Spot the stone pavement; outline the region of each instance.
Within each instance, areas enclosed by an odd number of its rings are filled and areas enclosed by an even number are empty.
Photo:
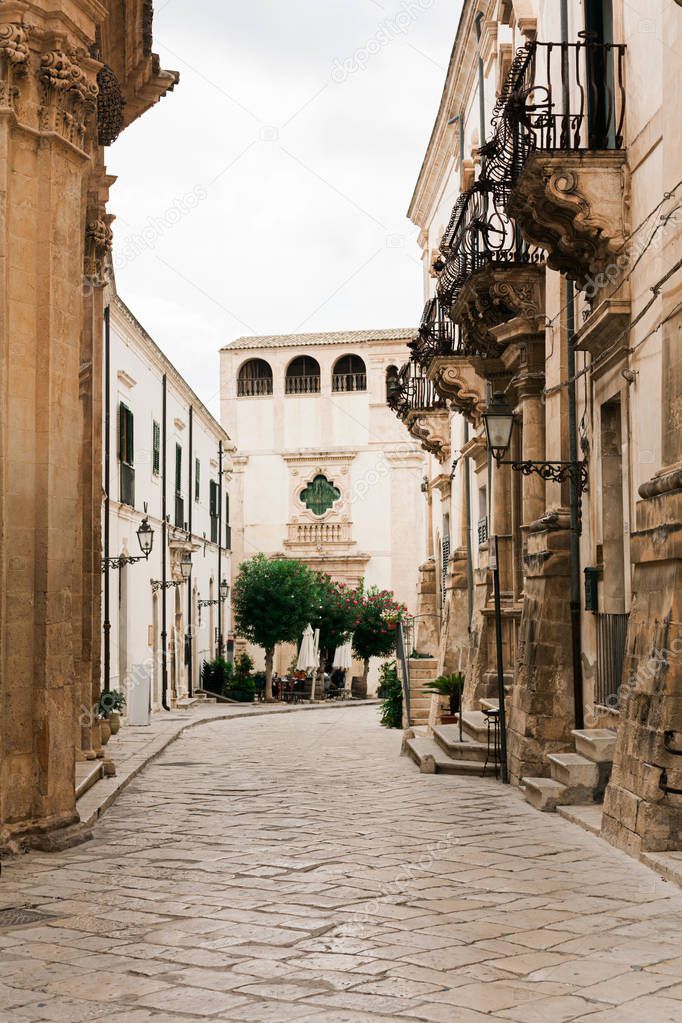
[[[378,728],[376,708],[340,710],[323,708],[306,713],[213,722],[187,732],[134,780],[96,827],[94,841],[61,854],[30,854],[3,865],[0,906],[34,906],[50,916],[23,927],[0,926],[0,1020],[4,1023],[101,1020],[107,1023],[187,1023],[201,1019],[250,1023],[388,1023],[392,1021],[559,1023],[677,1023],[682,1017],[682,893],[643,866],[566,821],[538,813],[492,779],[421,775],[398,755],[401,735]]]

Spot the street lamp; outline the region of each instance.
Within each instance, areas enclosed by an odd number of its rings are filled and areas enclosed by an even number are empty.
[[[506,402],[503,395],[495,393],[483,417],[488,447],[498,466],[507,465],[526,476],[537,474],[545,480],[562,483],[570,479],[576,483],[579,496],[586,490],[588,480],[587,464],[581,461],[542,461],[520,460],[504,461],[503,457],[509,447],[515,419],[513,409]]]
[[[222,599],[225,600],[227,599],[229,592],[229,585],[224,578],[220,584],[220,590]]]
[[[137,530],[136,533],[142,554],[138,556],[123,555],[101,559],[101,571],[106,573],[108,569],[118,570],[129,564],[135,563],[142,560],[148,560],[153,547],[154,532],[148,521],[148,516],[145,516]]]
[[[192,558],[190,552],[185,552],[182,557],[180,564],[180,570],[183,581],[188,581],[191,575],[192,569]]]

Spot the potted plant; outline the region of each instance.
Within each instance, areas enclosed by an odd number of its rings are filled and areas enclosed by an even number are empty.
[[[118,734],[120,727],[120,716],[121,712],[126,706],[126,696],[116,690],[112,690],[109,694],[103,694],[100,704],[106,695],[108,698],[107,702],[110,708],[107,719],[108,719],[110,730],[112,735]]]
[[[252,676],[254,661],[248,654],[242,653],[233,664],[229,665],[226,674],[223,695],[227,698],[239,702],[253,702],[255,698],[256,686],[255,680]]]
[[[464,676],[461,672],[447,675],[442,675],[423,686],[424,690],[435,693],[443,697],[447,697],[449,702],[449,713],[441,714],[441,724],[451,724],[457,722],[461,706],[461,696],[464,683]]]
[[[383,726],[389,728],[402,728],[403,698],[402,684],[398,676],[396,660],[389,662],[385,662],[380,670],[380,684],[378,694],[383,701],[380,711],[380,721]]]

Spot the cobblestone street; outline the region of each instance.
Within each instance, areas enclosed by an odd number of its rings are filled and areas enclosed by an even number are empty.
[[[52,915],[31,925],[0,930],[0,1018],[4,1022],[105,1020],[109,1023],[172,1023],[200,1019],[262,1023],[375,1023],[392,1021],[560,1023],[577,1020],[593,1023],[678,1023],[682,1013],[682,893],[651,871],[562,819],[530,809],[518,794],[489,779],[421,775],[399,754],[400,733],[382,730],[376,707],[318,711],[202,725],[181,738],[133,782],[96,827],[94,841],[61,855],[32,854],[3,865],[0,905],[34,907]]]

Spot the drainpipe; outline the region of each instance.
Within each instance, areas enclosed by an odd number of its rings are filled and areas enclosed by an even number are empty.
[[[106,694],[110,691],[110,636],[111,632],[110,609],[110,572],[109,568],[110,544],[110,461],[111,453],[110,424],[111,420],[110,395],[111,351],[110,308],[108,305],[104,311],[104,410],[105,414],[104,421],[104,536],[103,540],[105,565],[103,584],[104,593],[103,624],[103,689]]]
[[[192,579],[190,571],[187,592],[187,670],[188,674],[187,679],[188,695],[191,699],[193,692],[193,653],[192,649],[193,637],[192,602]],[[188,443],[189,447],[188,492],[188,526],[190,541],[192,536],[192,521],[194,497],[193,490],[193,406],[189,406],[189,438]]]
[[[222,520],[223,497],[223,447],[222,439],[219,443],[219,462],[218,529],[218,656],[222,656],[223,639],[222,632],[222,595],[221,584],[222,580],[221,576],[222,566]]]
[[[465,481],[466,521],[467,580],[468,631],[471,632],[473,613],[473,563],[472,540],[471,493],[470,462],[466,456],[464,469]],[[469,439],[469,423],[465,418],[464,425],[464,436],[465,446]]]
[[[162,548],[161,552],[162,566],[162,613],[161,643],[162,649],[162,697],[161,701],[163,709],[170,710],[168,703],[167,654],[167,592],[166,588],[167,574],[167,462],[167,378],[164,372],[162,380]]]
[[[581,632],[580,573],[580,504],[581,498],[578,478],[572,475],[570,481],[570,607],[575,725],[576,729],[584,729],[584,692],[582,666]],[[567,281],[567,338],[568,352],[567,356],[568,392],[568,458],[572,463],[579,460],[576,407],[575,356],[573,341],[575,330],[575,299],[573,281]],[[567,62],[568,26],[568,0],[561,0],[561,38]],[[563,91],[563,114],[566,121],[569,115],[569,104],[568,85]]]
[[[478,82],[479,104],[480,134],[480,146],[483,146],[486,140],[486,125],[485,106],[484,83],[484,69],[483,60],[479,52],[478,61]],[[477,39],[480,44],[482,34],[481,27],[484,17],[484,13],[480,11],[475,20]]]

